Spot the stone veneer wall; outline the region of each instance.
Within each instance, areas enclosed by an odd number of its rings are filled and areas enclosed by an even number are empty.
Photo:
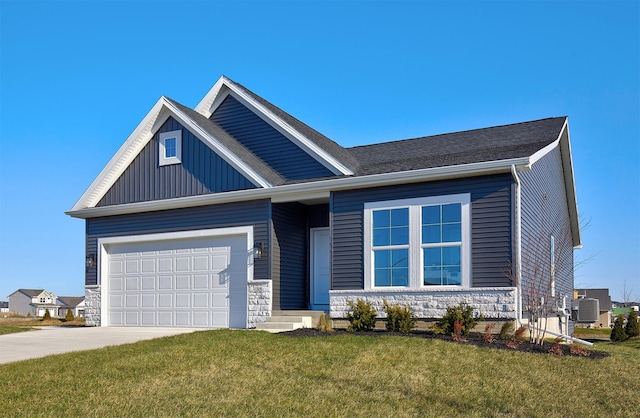
[[[456,306],[464,302],[474,307],[474,313],[481,314],[488,319],[516,319],[516,288],[500,288],[479,288],[455,290],[408,290],[404,289],[376,291],[366,290],[330,290],[330,314],[332,318],[346,318],[346,314],[349,310],[348,301],[355,301],[362,299],[369,303],[378,311],[380,317],[385,317],[383,303],[383,299],[392,305],[409,305],[415,316],[422,319],[439,318],[445,315],[447,307]]]
[[[85,322],[87,326],[101,326],[101,289],[99,285],[94,285],[92,286],[85,286]]]
[[[272,304],[272,284],[271,280],[253,280],[248,283],[248,328],[254,328],[258,322],[259,323],[265,322],[267,317],[271,316]]]
[[[255,280],[248,283],[248,328],[254,328],[257,323],[265,322],[267,317],[271,316],[272,304],[272,292],[270,280]],[[87,326],[101,326],[101,290],[99,285],[95,286],[85,286],[85,320]]]

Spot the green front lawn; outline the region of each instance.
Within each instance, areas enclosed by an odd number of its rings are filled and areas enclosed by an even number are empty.
[[[640,381],[637,365],[640,358],[640,340],[620,344],[598,343],[595,348],[611,353],[609,357],[598,360],[492,350],[438,340],[388,336],[376,337],[352,335],[296,338],[260,332],[220,330],[199,332],[92,351],[61,355],[0,366],[0,416],[302,416],[309,417],[342,416],[542,416],[546,417],[615,416],[626,417],[637,413],[637,391]]]
[[[0,324],[0,335],[2,335],[21,332],[32,330],[33,328],[25,326],[9,325]]]

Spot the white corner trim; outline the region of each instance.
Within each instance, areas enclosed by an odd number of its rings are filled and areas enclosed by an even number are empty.
[[[97,254],[98,269],[97,270],[97,283],[100,288],[101,310],[101,326],[109,326],[108,320],[109,292],[109,280],[105,279],[109,277],[109,254],[108,249],[109,245],[145,242],[170,241],[183,239],[216,237],[229,236],[246,235],[247,255],[247,284],[253,281],[254,266],[253,259],[253,245],[254,241],[253,230],[253,226],[239,226],[241,227],[218,228],[199,230],[135,235],[99,238],[97,244],[98,249]]]
[[[256,100],[241,87],[226,77],[222,76],[194,109],[199,113],[208,118],[222,102],[227,95],[231,94],[243,104],[253,110],[255,114],[279,132],[291,140],[316,160],[336,175],[354,175],[353,171],[348,168],[334,157],[298,131],[272,112],[266,107]]]

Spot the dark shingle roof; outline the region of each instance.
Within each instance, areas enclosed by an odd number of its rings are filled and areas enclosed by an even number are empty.
[[[219,141],[228,149],[246,163],[262,177],[272,185],[278,185],[283,184],[285,180],[274,170],[234,138],[229,135],[218,125],[197,112],[169,98],[165,98],[169,101],[184,113],[209,134]]]
[[[86,297],[80,296],[81,297],[75,296],[59,296],[58,299],[60,301],[66,306],[75,307],[82,302],[85,298]]]
[[[28,296],[33,297],[37,296],[43,292],[45,290],[43,289],[19,289],[15,292],[20,292]]]
[[[241,88],[273,113],[299,132],[312,141],[339,161],[354,172],[357,172],[359,165],[359,161],[346,149],[335,142],[281,109],[257,95],[242,85],[232,80],[225,76],[228,80],[232,82],[237,86]]]
[[[347,149],[361,162],[357,175],[363,175],[385,173],[502,160],[530,156],[558,138],[567,117],[555,117],[533,121],[466,131],[355,147]]]

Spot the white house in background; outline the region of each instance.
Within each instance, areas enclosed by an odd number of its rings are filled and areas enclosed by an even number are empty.
[[[62,318],[66,316],[68,310],[72,310],[74,317],[84,317],[85,311],[85,307],[84,296],[76,297],[78,296],[61,296],[57,298],[60,305],[58,312],[58,316]]]
[[[46,309],[52,317],[64,317],[68,309],[72,309],[75,317],[79,316],[84,317],[84,312],[85,308],[84,301],[84,296],[78,297],[68,296],[58,297],[53,293],[43,289],[18,289],[9,296],[8,311],[21,315],[27,315],[40,317],[44,316]]]
[[[7,301],[0,301],[0,313],[5,313],[9,312],[9,306]]]
[[[59,308],[58,300],[57,296],[53,293],[43,289],[18,289],[15,292],[8,296],[9,302],[9,311],[21,315],[42,316],[45,314],[45,310],[48,309],[51,316],[56,316]]]

